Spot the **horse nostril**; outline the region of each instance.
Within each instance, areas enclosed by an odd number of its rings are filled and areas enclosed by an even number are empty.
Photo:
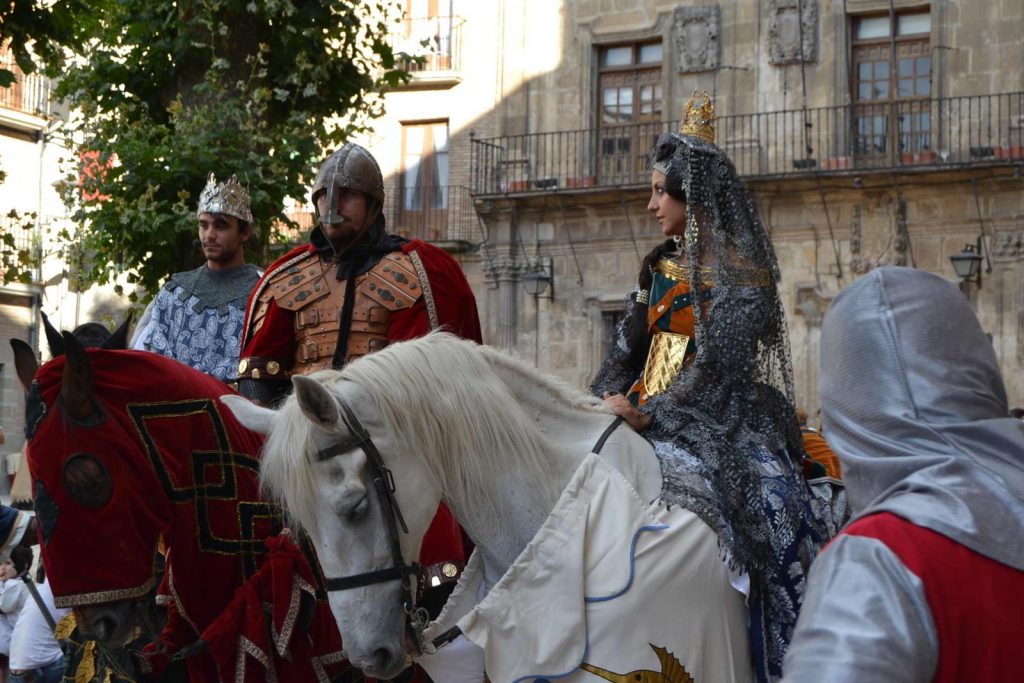
[[[102,641],[111,638],[117,627],[117,623],[112,617],[101,617],[94,622],[93,627],[96,640]]]
[[[375,670],[380,671],[385,671],[390,669],[393,664],[394,656],[387,648],[382,648],[375,650],[373,657],[375,665]]]

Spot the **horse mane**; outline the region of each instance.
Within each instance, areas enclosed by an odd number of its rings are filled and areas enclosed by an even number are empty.
[[[399,449],[421,458],[448,501],[474,501],[458,512],[465,518],[495,510],[494,483],[501,472],[514,471],[541,500],[558,496],[547,459],[554,446],[527,411],[499,371],[524,379],[534,393],[543,393],[571,410],[603,411],[598,400],[493,349],[439,331],[419,338],[394,344],[351,363],[340,372],[326,371],[312,375],[330,390],[335,382],[351,381],[370,393]],[[308,531],[316,528],[317,489],[309,451],[315,426],[303,416],[294,397],[289,397],[280,411],[267,442],[262,463],[262,479],[288,511],[292,521]]]

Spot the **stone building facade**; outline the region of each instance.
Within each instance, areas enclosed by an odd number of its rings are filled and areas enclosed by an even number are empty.
[[[759,206],[781,262],[798,403],[812,415],[817,411],[817,361],[821,319],[838,290],[873,268],[886,264],[910,265],[956,280],[949,257],[969,245],[982,255],[981,281],[963,285],[992,339],[1006,377],[1012,405],[1024,405],[1024,46],[1024,1],[910,0],[730,0],[689,2],[649,0],[498,0],[492,2],[408,0],[408,27],[425,11],[435,20],[414,45],[428,45],[410,84],[387,97],[387,114],[368,143],[382,162],[390,186],[392,227],[444,243],[460,257],[477,292],[487,342],[515,350],[539,367],[585,387],[598,367],[644,254],[659,241],[657,227],[644,209],[649,195],[645,158],[658,134],[675,127],[686,99],[695,88],[713,93],[720,118],[717,143],[730,154]],[[454,211],[456,190],[435,196],[432,228],[422,219],[429,184],[442,181],[470,198],[471,212]],[[458,25],[458,52],[445,61],[437,56],[455,44],[453,26]],[[433,126],[433,149],[414,128]]]

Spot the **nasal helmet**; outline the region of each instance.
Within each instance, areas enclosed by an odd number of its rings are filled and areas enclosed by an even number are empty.
[[[383,205],[385,197],[382,173],[377,162],[370,152],[360,145],[353,143],[346,143],[327,158],[321,166],[313,186],[311,197],[318,219],[322,223],[340,223],[342,219],[337,213],[337,198],[339,189],[347,189],[360,191],[377,203],[377,208]],[[317,200],[323,193],[327,194],[325,215],[320,215]]]

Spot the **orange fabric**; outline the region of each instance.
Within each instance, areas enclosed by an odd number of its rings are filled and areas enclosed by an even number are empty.
[[[678,281],[661,296],[658,301],[652,301],[648,309],[647,321],[649,330],[652,334],[658,329],[678,334],[686,335],[692,338],[695,336],[695,325],[694,306],[686,305],[680,308],[674,308],[675,299],[689,294],[691,290],[689,282]],[[664,317],[668,325],[658,323]],[[658,275],[668,280],[667,276]]]
[[[841,479],[841,468],[839,460],[832,450],[823,436],[815,430],[801,429],[802,433],[803,444],[805,451],[810,458],[824,466],[829,476],[837,479]]]

